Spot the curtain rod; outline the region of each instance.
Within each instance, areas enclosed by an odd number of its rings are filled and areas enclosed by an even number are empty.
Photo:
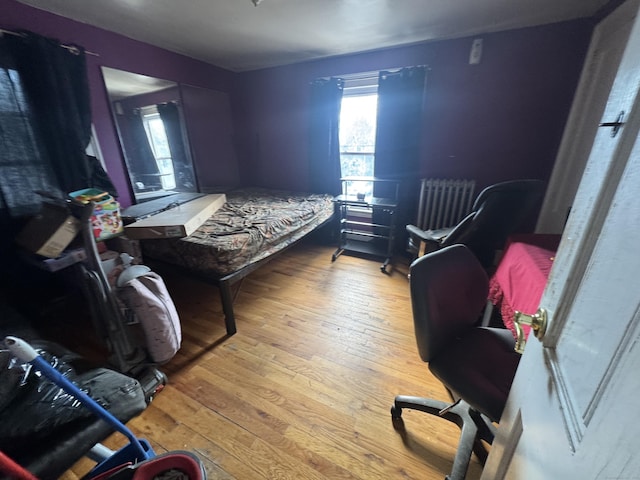
[[[380,72],[396,73],[400,71],[404,68],[411,68],[409,67],[395,67],[391,68],[386,68],[378,70],[348,74],[335,75],[331,77],[319,77],[319,79],[323,79],[338,78],[344,81],[350,81],[367,80],[378,79]],[[428,65],[417,65],[414,67],[423,67],[428,70],[430,69]]]
[[[60,44],[61,47],[66,49],[75,54],[81,53],[78,47],[72,45]],[[23,37],[25,36],[24,34],[0,28],[0,34],[6,34]],[[85,50],[85,54],[99,57],[100,55],[96,53]]]
[[[364,72],[352,74],[347,74],[339,75],[339,77],[346,81],[366,80],[373,79],[377,79],[379,75],[379,71],[373,71],[369,72]]]

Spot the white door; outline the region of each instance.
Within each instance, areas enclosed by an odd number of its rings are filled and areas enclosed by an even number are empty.
[[[603,114],[633,23],[640,0],[627,0],[598,24],[594,30],[585,62],[555,163],[548,189],[538,220],[536,231],[540,233],[559,233],[563,231],[569,210],[572,205],[598,129],[598,124]]]
[[[482,480],[516,479],[520,480],[593,479],[628,480],[640,478],[640,321],[640,110],[640,23],[636,18],[602,121],[611,123],[624,111],[624,125],[613,138],[610,128],[599,128],[541,304],[549,313],[549,327],[542,341],[530,336],[494,443],[482,476]]]

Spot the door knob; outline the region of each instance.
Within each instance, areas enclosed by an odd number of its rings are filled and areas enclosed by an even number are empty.
[[[516,311],[514,317],[514,323],[516,330],[517,336],[515,348],[516,352],[523,354],[526,342],[526,338],[524,330],[522,326],[525,325],[530,326],[532,331],[536,338],[540,340],[544,337],[547,326],[547,311],[543,308],[539,308],[535,314],[531,315]]]

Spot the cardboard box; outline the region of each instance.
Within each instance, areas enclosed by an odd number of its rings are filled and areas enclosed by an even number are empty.
[[[80,230],[81,226],[79,220],[73,216],[69,214],[68,210],[64,207],[48,203],[44,203],[39,214],[32,218],[18,235],[15,240],[19,245],[33,253],[50,258],[57,258],[71,242]]]
[[[226,202],[226,196],[222,194],[210,194],[193,200],[147,218],[138,221],[125,226],[125,235],[132,239],[180,238],[188,236],[198,228]]]

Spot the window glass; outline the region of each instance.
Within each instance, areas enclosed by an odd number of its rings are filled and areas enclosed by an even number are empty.
[[[158,113],[144,114],[143,121],[149,142],[161,175],[160,179],[164,190],[170,190],[176,187],[173,163],[166,133],[163,122]]]
[[[341,105],[340,128],[341,175],[344,177],[349,176],[374,176],[374,165],[377,101],[377,94],[357,95],[349,95],[349,90],[345,89]],[[357,188],[367,195],[372,195],[372,184],[359,182]]]

